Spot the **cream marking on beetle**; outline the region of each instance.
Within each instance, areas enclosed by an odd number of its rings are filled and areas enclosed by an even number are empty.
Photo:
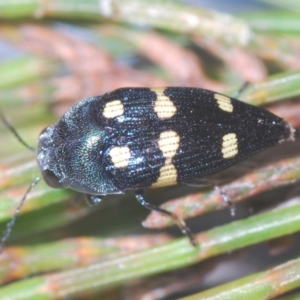
[[[155,181],[152,185],[152,187],[160,187],[172,185],[176,185],[177,183],[177,171],[174,165],[172,164],[168,165],[166,165],[160,168],[160,173],[159,177],[156,182]]]
[[[178,174],[174,164],[173,165],[172,160],[176,153],[179,147],[180,143],[180,138],[176,131],[163,131],[160,135],[158,142],[159,147],[163,154],[165,158],[165,162],[164,166],[160,168],[160,174],[156,182],[152,183],[152,187],[157,187],[162,186],[173,185],[177,183],[177,178]]]
[[[180,138],[176,131],[165,131],[160,134],[160,136],[158,142],[159,147],[163,154],[166,159],[165,165],[166,164],[170,164],[172,159],[175,155],[177,150],[179,147]]]
[[[167,97],[164,93],[165,88],[154,88],[149,90],[155,92],[157,98],[154,105],[154,110],[157,114],[157,115],[160,119],[171,118],[176,113],[177,109],[176,107],[169,97]]]
[[[107,118],[114,118],[118,116],[120,116],[124,114],[124,107],[121,101],[119,100],[114,100],[105,104],[103,112],[103,116]]]
[[[127,146],[119,147],[121,146],[116,146],[112,148],[109,153],[112,161],[115,167],[118,168],[124,168],[128,167],[129,162],[131,155],[130,150]]]
[[[216,101],[217,99],[217,103],[220,109],[227,112],[233,112],[233,106],[229,97],[222,95],[218,94],[214,94],[214,97]]]
[[[238,154],[238,142],[237,137],[235,133],[230,133],[223,136],[222,149],[223,158],[232,158]]]

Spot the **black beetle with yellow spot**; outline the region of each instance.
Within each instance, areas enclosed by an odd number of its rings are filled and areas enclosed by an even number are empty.
[[[122,88],[103,95],[85,99],[69,110],[65,114],[57,123],[46,128],[39,137],[37,160],[44,180],[53,188],[66,187],[88,195],[89,203],[93,205],[98,203],[105,195],[123,193],[127,191],[134,191],[137,199],[146,207],[173,216],[184,233],[188,235],[192,243],[194,243],[191,233],[182,220],[171,213],[146,202],[143,192],[145,189],[185,183],[213,174],[261,151],[284,141],[293,140],[294,129],[284,120],[265,110],[215,92],[196,88],[170,87],[166,88]]]

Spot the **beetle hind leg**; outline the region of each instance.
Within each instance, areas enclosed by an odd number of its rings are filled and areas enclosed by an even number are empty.
[[[185,224],[184,220],[183,220],[175,214],[159,207],[146,201],[145,197],[143,192],[140,191],[135,193],[136,198],[141,205],[152,211],[157,211],[172,218],[180,229],[184,235],[185,235],[189,238],[190,242],[193,246],[197,246],[197,244],[191,231],[189,227]]]
[[[105,196],[93,195],[87,195],[89,194],[85,195],[86,201],[89,206],[93,206],[97,205],[101,202],[104,197]]]
[[[235,216],[236,212],[235,204],[232,202],[227,194],[221,187],[217,186],[215,186],[214,189],[219,193],[220,193],[221,196],[224,202],[228,205],[230,212],[230,213],[232,217]]]

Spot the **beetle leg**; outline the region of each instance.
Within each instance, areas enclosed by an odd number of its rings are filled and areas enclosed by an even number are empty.
[[[93,195],[88,195],[87,193],[86,197],[86,201],[89,206],[93,206],[97,205],[101,202],[104,197],[105,196]]]
[[[190,242],[193,246],[197,246],[197,244],[191,231],[189,227],[185,224],[184,220],[183,220],[175,214],[171,212],[161,208],[146,201],[144,194],[142,191],[138,191],[140,192],[135,192],[136,199],[140,202],[139,203],[148,209],[152,211],[157,211],[163,214],[171,217],[176,223],[184,235],[185,235],[189,238]]]

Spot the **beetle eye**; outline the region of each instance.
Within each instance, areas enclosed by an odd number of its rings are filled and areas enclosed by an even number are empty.
[[[42,171],[42,175],[44,179],[48,185],[54,188],[58,188],[62,187],[61,183],[60,183],[58,178],[57,177],[51,170],[47,169]]]

